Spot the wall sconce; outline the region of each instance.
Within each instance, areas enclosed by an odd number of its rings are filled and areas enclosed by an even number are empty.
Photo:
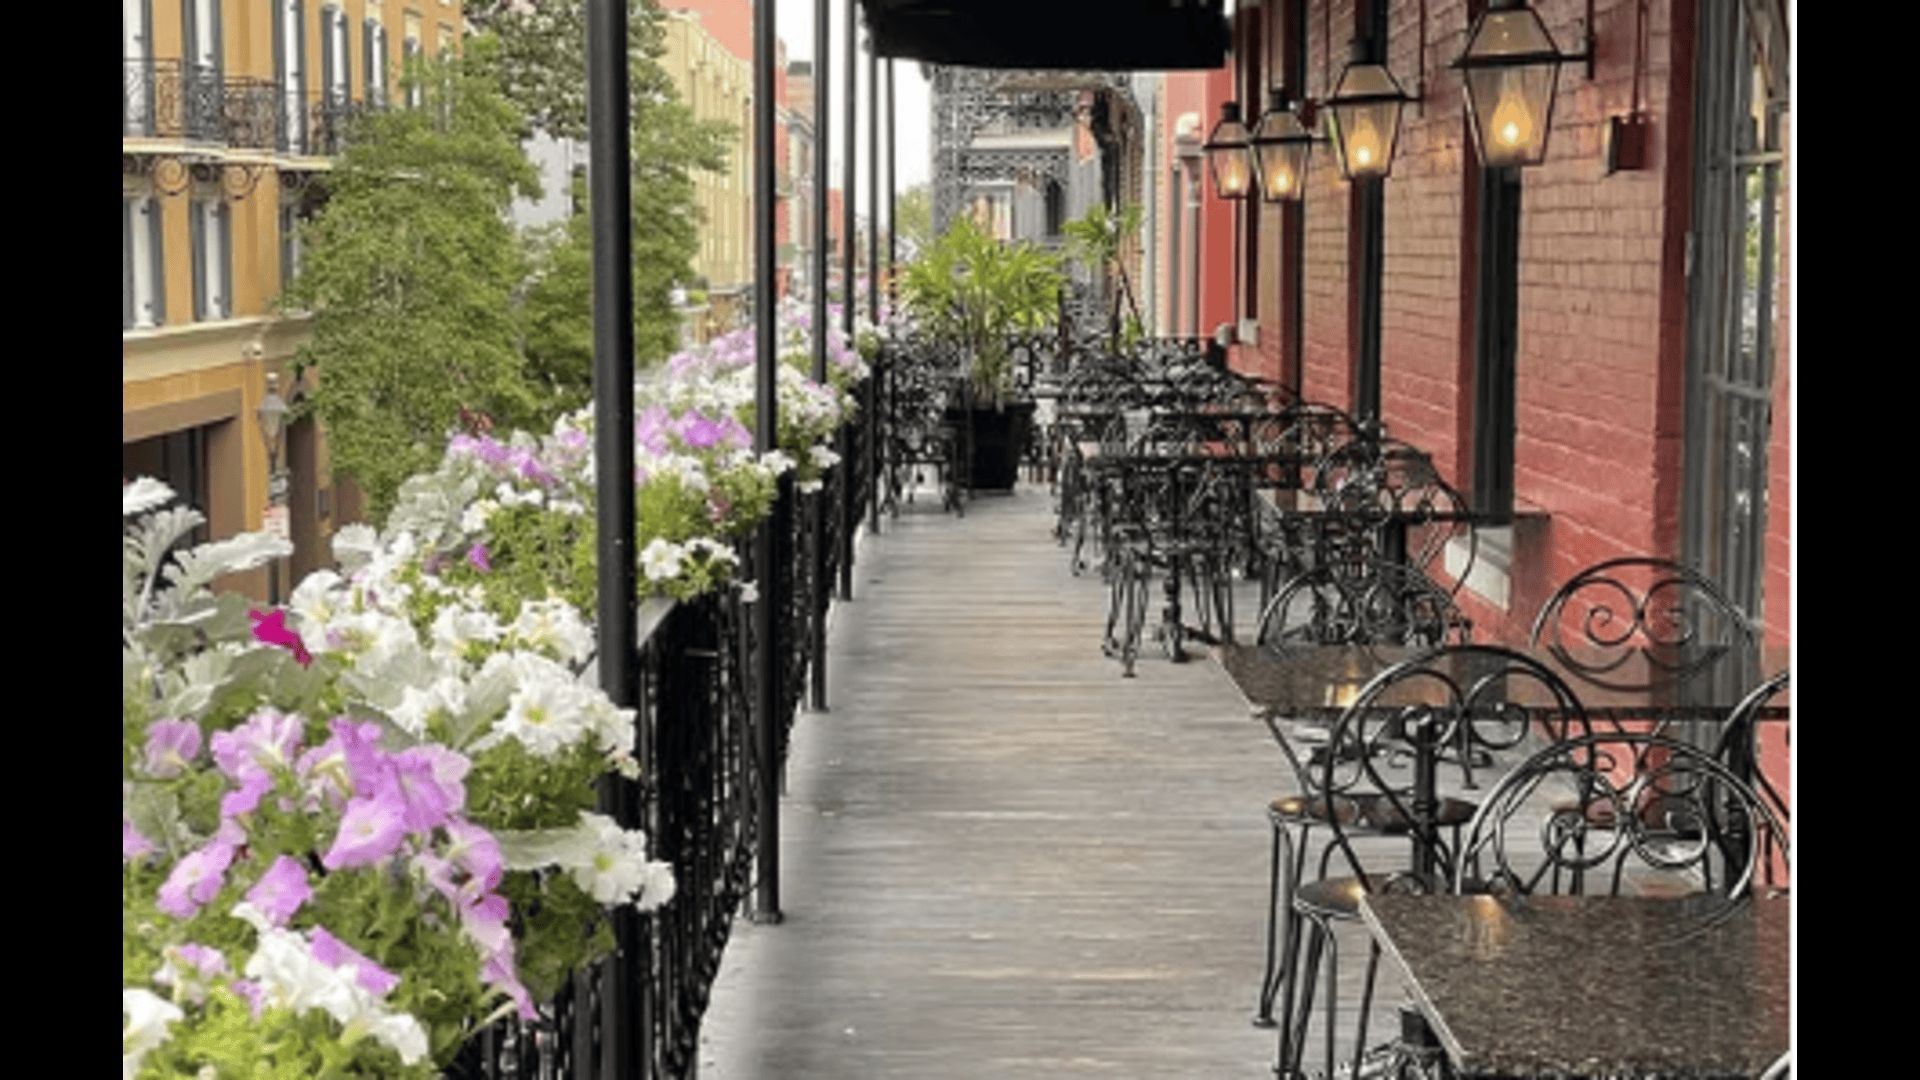
[[[1390,173],[1404,104],[1410,99],[1385,65],[1371,60],[1368,43],[1355,41],[1353,59],[1346,65],[1332,97],[1323,103],[1330,115],[1333,145],[1342,175],[1350,180],[1387,177]]]
[[[1311,148],[1316,139],[1301,119],[1286,89],[1269,89],[1269,103],[1251,138],[1259,186],[1264,200],[1271,203],[1298,202],[1303,198]]]
[[[1464,72],[1464,91],[1481,163],[1487,167],[1531,166],[1541,163],[1545,157],[1560,64],[1583,59],[1592,78],[1592,0],[1588,0],[1586,49],[1579,53],[1561,53],[1537,13],[1522,0],[1492,0],[1470,28],[1466,48],[1452,66]]]
[[[1253,169],[1253,153],[1248,130],[1242,121],[1238,102],[1228,101],[1221,105],[1221,118],[1212,132],[1204,148],[1213,176],[1216,192],[1222,199],[1245,200],[1251,185]]]

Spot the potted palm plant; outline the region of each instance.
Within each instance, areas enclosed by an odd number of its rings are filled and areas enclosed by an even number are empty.
[[[1034,401],[1015,399],[1013,335],[1047,328],[1057,317],[1064,278],[1056,254],[1023,241],[1005,244],[989,235],[971,217],[962,217],[903,271],[900,294],[922,330],[936,342],[957,348],[967,358],[973,487],[1011,490],[1017,476],[1019,455],[1031,429]]]

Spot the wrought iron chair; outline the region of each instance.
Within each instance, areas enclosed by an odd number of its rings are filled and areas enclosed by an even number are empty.
[[[1630,860],[1636,864],[1638,891],[1660,895],[1701,894],[1717,901],[1694,907],[1702,926],[1727,916],[1765,880],[1763,865],[1774,853],[1790,864],[1790,845],[1784,825],[1764,796],[1707,749],[1650,732],[1589,730],[1541,749],[1508,773],[1488,796],[1468,827],[1454,868],[1456,889],[1500,895],[1587,894],[1589,882],[1606,869],[1607,895],[1620,895]],[[1533,842],[1516,850],[1514,837]]]
[[[1470,639],[1470,623],[1449,597],[1421,575],[1400,564],[1374,563],[1365,577],[1336,576],[1330,567],[1318,567],[1292,579],[1264,608],[1255,639],[1260,645],[1280,649],[1310,645],[1421,645],[1466,644]],[[1325,822],[1324,806],[1308,797],[1310,772],[1319,762],[1315,755],[1329,752],[1323,733],[1277,716],[1268,723],[1301,782],[1301,794],[1274,798],[1267,807],[1272,836],[1265,962],[1255,1024],[1272,1027],[1272,1009],[1286,966],[1278,963],[1279,913],[1292,907],[1292,884],[1302,877],[1313,825]],[[1303,756],[1304,744],[1321,743]]]
[[[1765,770],[1760,749],[1760,735],[1764,729],[1759,712],[1790,685],[1790,673],[1783,671],[1768,679],[1748,694],[1729,716],[1714,757],[1751,786],[1783,828],[1791,829],[1789,802]],[[1778,849],[1789,839],[1767,831],[1760,834],[1760,857],[1764,884],[1771,889],[1781,888],[1775,880]]]
[[[1588,732],[1584,710],[1570,687],[1548,668],[1524,654],[1496,646],[1456,645],[1440,647],[1375,675],[1341,716],[1317,768],[1303,768],[1289,752],[1308,804],[1331,836],[1322,850],[1317,881],[1291,885],[1288,931],[1278,980],[1284,987],[1277,1071],[1288,1078],[1299,1073],[1321,955],[1327,962],[1325,1037],[1327,1076],[1336,1069],[1338,944],[1334,924],[1357,921],[1361,896],[1380,891],[1446,889],[1462,849],[1461,828],[1486,812],[1463,800],[1440,797],[1421,807],[1411,789],[1384,776],[1378,764],[1396,750],[1415,751],[1422,741],[1435,749],[1464,742],[1491,751],[1513,750],[1536,733],[1561,742],[1569,732]],[[1406,836],[1417,840],[1427,864],[1408,874],[1368,869],[1352,841],[1361,836]],[[1363,1068],[1379,949],[1370,943],[1353,1060],[1354,1075]],[[1293,970],[1302,940],[1302,923],[1310,933],[1301,970]],[[1330,862],[1337,851],[1347,873],[1329,874]],[[1517,704],[1516,690],[1536,701],[1532,708]],[[1443,828],[1454,833],[1451,846],[1440,838]],[[1536,724],[1536,711],[1552,718]]]

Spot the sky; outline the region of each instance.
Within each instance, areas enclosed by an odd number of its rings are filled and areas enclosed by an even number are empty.
[[[896,191],[929,181],[931,173],[931,130],[930,87],[917,61],[897,60],[893,62],[897,119],[895,159],[899,175]],[[829,0],[831,40],[830,135],[833,147],[830,169],[831,183],[836,189],[841,183],[845,149],[844,94],[846,47],[843,39],[846,5],[856,0]],[[813,39],[815,0],[774,0],[777,33],[786,46],[788,61],[812,60],[816,52]],[[867,64],[863,53],[858,68],[859,85],[856,201],[858,214],[866,215],[869,207],[867,143]],[[885,186],[884,161],[886,135],[884,114],[881,135],[882,169],[881,184]],[[883,58],[880,67],[883,91],[887,61]]]

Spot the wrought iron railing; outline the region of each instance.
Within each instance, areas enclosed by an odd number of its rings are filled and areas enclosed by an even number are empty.
[[[807,674],[826,657],[816,652],[808,621],[825,613],[844,554],[840,521],[858,524],[868,505],[863,454],[868,428],[864,412],[843,427],[838,443],[849,449],[820,490],[797,496],[792,531],[776,548],[774,567],[756,567],[752,540],[739,544],[742,580],[755,582],[759,603],[775,604],[782,623],[781,655],[773,659],[783,683],[775,724],[778,761],[760,761],[753,678],[761,660],[749,608],[737,591],[680,603],[652,599],[642,606],[636,734],[643,781],[610,788],[604,801],[622,825],[646,828],[656,857],[672,863],[678,884],[674,900],[652,914],[616,913],[614,954],[574,977],[533,1021],[503,1020],[472,1038],[446,1076],[459,1080],[581,1080],[613,1076],[673,1080],[693,1075],[703,1017],[734,920],[749,893],[762,831],[758,801],[766,769],[780,769]],[[823,558],[816,560],[807,514],[825,512],[829,528]]]
[[[332,156],[342,151],[353,119],[373,107],[336,92],[293,93],[269,79],[254,77],[223,78],[219,70],[209,65],[189,64],[176,59],[126,58],[123,67],[123,133],[125,137],[180,140],[304,156]]]
[[[127,137],[178,139],[202,142],[222,141],[222,81],[218,69],[210,65],[188,64],[176,59],[126,58],[123,67],[123,134]]]

